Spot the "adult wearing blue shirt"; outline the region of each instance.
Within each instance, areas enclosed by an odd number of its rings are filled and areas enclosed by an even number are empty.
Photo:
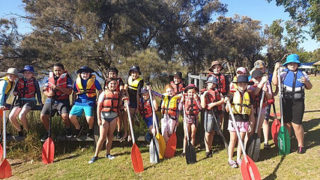
[[[79,137],[83,131],[83,127],[78,123],[77,117],[81,117],[84,111],[85,115],[89,128],[87,134],[88,137],[92,137],[93,135],[94,117],[94,113],[93,115],[95,104],[96,104],[97,90],[98,90],[100,94],[102,90],[100,83],[96,80],[96,76],[91,73],[95,72],[90,68],[87,66],[82,66],[77,72],[77,78],[73,88],[74,92],[77,97],[69,115],[70,120],[75,127],[75,132],[74,137]]]

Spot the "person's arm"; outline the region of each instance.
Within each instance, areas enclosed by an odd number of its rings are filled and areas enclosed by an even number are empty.
[[[302,76],[300,82],[305,84],[306,89],[308,90],[312,89],[312,85],[309,79],[307,74],[306,73],[302,73],[304,74],[303,78]]]
[[[0,109],[3,109],[5,104],[5,91],[7,87],[8,83],[4,80],[3,80],[1,81],[0,82]]]
[[[153,105],[155,113],[158,109],[157,102],[154,98],[153,101]]]
[[[101,93],[99,96],[98,100],[97,111],[97,115],[98,125],[101,125],[102,123],[101,117],[101,113],[104,97],[104,93]]]
[[[200,100],[201,98],[201,106],[204,110],[205,109],[207,105],[206,102],[206,96],[208,91],[206,91],[201,95]]]
[[[224,104],[224,98],[221,92],[220,95],[221,99],[219,101],[210,103],[209,105],[208,103],[208,108],[211,109],[216,106],[220,106],[220,105]]]
[[[275,65],[273,74],[272,79],[272,83],[276,86],[278,86],[278,69],[279,69],[281,65],[278,61]]]
[[[194,97],[196,104],[201,111],[202,109],[201,104],[199,100],[199,96],[196,94],[194,94]]]

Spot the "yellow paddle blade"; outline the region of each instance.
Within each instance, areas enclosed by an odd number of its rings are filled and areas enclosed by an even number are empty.
[[[159,155],[159,159],[163,159],[164,157],[165,152],[166,148],[166,143],[163,137],[160,133],[157,133],[156,136],[157,141],[158,139],[159,147],[159,152],[160,150]]]

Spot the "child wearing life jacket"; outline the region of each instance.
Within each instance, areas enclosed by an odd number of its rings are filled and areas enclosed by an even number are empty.
[[[119,113],[119,117],[117,120],[117,133],[116,138],[119,139],[123,139],[127,137],[127,131],[125,131],[123,136],[121,136],[121,131],[122,123],[125,130],[126,129],[128,128],[127,115],[127,114],[124,110],[124,106],[122,105]],[[124,84],[123,80],[119,77],[118,76],[118,69],[115,67],[110,67],[107,72],[108,78],[118,79],[117,80],[117,90],[121,95],[122,96],[127,96],[127,94],[124,88]]]
[[[41,113],[40,118],[47,132],[41,139],[42,143],[48,138],[49,124],[49,117],[54,115],[57,111],[62,119],[64,123],[66,128],[65,130],[67,139],[72,137],[72,135],[69,118],[70,102],[69,97],[72,92],[73,86],[71,78],[65,69],[63,64],[59,63],[53,64],[53,72],[49,72],[49,77],[44,86],[43,91],[44,95],[48,97],[47,98],[42,109]]]
[[[233,82],[230,83],[230,91],[228,92],[233,93],[237,90],[237,86],[236,83],[232,83],[237,81],[237,77],[241,75],[246,75],[247,73],[247,72],[246,68],[242,67],[238,67],[236,71],[236,75],[233,79]]]
[[[280,67],[280,63],[276,63],[275,68],[273,73],[273,77],[272,81],[276,87],[280,82],[283,97],[282,99],[283,109],[283,114],[284,122],[288,128],[290,134],[291,132],[291,126],[292,126],[296,137],[298,142],[298,148],[297,153],[301,154],[305,153],[306,149],[304,146],[304,130],[302,124],[303,117],[304,113],[305,105],[304,103],[305,95],[304,89],[310,90],[313,87],[308,76],[306,73],[298,69],[300,63],[298,54],[291,54],[286,58],[286,62],[283,64],[284,68],[280,73],[280,78],[281,82],[278,81],[278,70]]]
[[[243,141],[248,130],[250,124],[249,120],[252,119],[252,114],[253,108],[249,92],[248,93],[247,88],[248,84],[252,84],[253,83],[248,81],[248,76],[244,75],[238,76],[238,77],[236,82],[233,82],[237,84],[237,89],[233,94],[232,99],[230,100],[232,111],[234,115],[236,123],[236,127],[234,127],[233,122],[230,115],[229,118],[228,128],[230,135],[230,140],[228,150],[228,164],[233,168],[237,168],[241,163],[241,150],[240,143],[238,143],[237,154],[237,162],[232,159],[233,157],[234,149],[238,139],[237,137],[235,128],[237,128],[240,132],[241,140]],[[229,101],[229,97],[225,97],[225,102]],[[226,109],[229,113],[230,110],[227,105]]]
[[[9,115],[9,118],[12,124],[17,131],[19,136],[22,137],[24,136],[23,129],[27,131],[29,130],[27,120],[27,114],[31,109],[35,107],[37,103],[36,99],[36,95],[37,95],[37,99],[39,104],[42,105],[41,93],[40,90],[38,82],[35,78],[34,75],[34,68],[27,64],[21,72],[21,74],[22,72],[24,77],[19,79],[13,93],[16,96],[18,96],[18,99],[16,100],[13,108]],[[22,126],[18,123],[17,119],[18,115],[22,125]]]
[[[161,106],[161,115],[162,113],[163,117],[161,120],[161,129],[162,135],[164,138],[166,142],[167,142],[170,137],[174,132],[179,123],[178,118],[179,120],[179,112],[178,108],[181,97],[180,95],[176,95],[173,87],[169,84],[168,83],[165,87],[165,89],[166,93],[162,95]]]
[[[2,134],[2,121],[3,113],[2,115],[3,110],[10,108],[10,104],[9,106],[6,102],[11,92],[15,87],[15,81],[18,77],[18,70],[15,68],[9,68],[6,73],[4,77],[0,78],[0,117],[0,137]],[[2,137],[1,138],[2,140]]]
[[[170,82],[170,84],[174,89],[174,93],[177,94],[183,93],[185,86],[185,85],[182,80],[182,73],[180,72],[175,72],[173,75],[173,81]]]
[[[150,97],[149,92],[147,89],[143,88],[141,91],[141,96],[139,103],[139,107],[140,113],[146,124],[148,128],[149,132],[149,134],[153,134],[152,130],[153,128],[153,117],[152,104],[153,106],[155,111],[157,111],[157,103],[155,99],[153,97],[153,101],[152,103]],[[150,142],[152,136],[148,136],[148,134],[147,133],[146,140],[148,142]]]
[[[130,112],[132,119],[131,117],[132,121],[134,116],[138,111],[138,104],[140,97],[142,87],[143,89],[144,82],[142,78],[140,76],[141,74],[139,66],[132,66],[129,71],[129,75],[127,83],[128,85],[128,89],[127,89],[129,97],[129,104]],[[131,139],[130,133],[128,136],[128,141],[132,140]],[[128,133],[128,129],[125,129],[125,134],[129,134]],[[136,121],[138,122],[138,118]],[[126,132],[127,130],[127,133]]]
[[[102,89],[100,84],[93,73],[94,71],[90,68],[87,66],[82,66],[77,72],[77,76],[76,81],[74,84],[73,91],[74,89],[74,95],[77,96],[77,97],[71,110],[69,116],[70,120],[75,127],[75,130],[74,137],[79,137],[83,131],[83,127],[78,123],[77,117],[81,117],[83,113],[84,112],[88,125],[89,128],[87,132],[87,137],[92,137],[93,135],[94,117],[94,111],[96,103],[95,104],[97,97],[97,90],[100,94],[102,91]]]
[[[206,156],[207,158],[212,157],[212,144],[215,133],[215,131],[218,131],[220,127],[220,115],[222,112],[222,104],[224,103],[224,99],[221,93],[219,93],[217,89],[218,79],[213,76],[209,76],[206,82],[207,84],[207,90],[202,94],[201,99],[201,106],[203,110],[204,108],[204,122],[205,136]]]
[[[100,135],[97,144],[94,156],[88,163],[90,164],[94,162],[98,159],[98,155],[101,149],[104,142],[106,141],[106,155],[105,157],[111,160],[115,158],[114,156],[110,154],[113,138],[113,134],[116,127],[116,120],[118,117],[118,115],[122,101],[127,101],[127,97],[121,97],[120,93],[116,90],[117,86],[117,79],[107,79],[105,84],[106,88],[103,93],[100,94],[98,99],[97,112],[97,117],[100,133]]]
[[[270,85],[268,81],[268,77],[263,74],[265,73],[257,69],[253,71],[251,76],[252,76],[251,80],[254,84],[249,86],[248,89],[252,98],[253,102],[252,102],[254,110],[253,112],[255,116],[255,120],[251,127],[252,131],[249,133],[251,134],[254,132],[256,124],[259,120],[258,129],[258,136],[261,137],[261,129],[264,122],[266,111],[266,109],[268,105],[268,100],[272,98],[272,94]],[[262,94],[263,90],[265,94],[264,96],[263,103],[261,111],[260,120],[256,119],[258,118],[258,114],[260,110],[260,103],[262,96]]]
[[[185,93],[182,97],[179,105],[179,109],[180,111],[184,111],[184,134],[183,151],[182,155],[186,154],[185,153],[187,142],[187,131],[189,135],[189,139],[190,137],[192,145],[195,145],[195,138],[198,122],[199,116],[198,118],[199,113],[202,108],[200,102],[198,94],[197,96],[198,88],[193,84],[191,84],[186,87],[184,91]],[[191,132],[191,133],[188,132],[192,131]]]

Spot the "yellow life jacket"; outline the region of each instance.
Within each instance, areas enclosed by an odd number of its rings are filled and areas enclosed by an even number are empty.
[[[248,92],[246,90],[243,95],[237,90],[234,94],[233,97],[232,106],[232,110],[234,114],[249,115],[250,115],[251,111],[251,107],[250,96]]]
[[[10,82],[7,76],[4,77],[0,79],[1,80],[5,80],[8,84],[6,87],[5,94],[8,95],[12,89],[13,87],[13,82]]]
[[[78,75],[76,81],[76,87],[78,91],[77,94],[82,94],[86,92],[86,94],[89,98],[94,97],[96,96],[96,92],[95,81],[96,77],[95,75],[91,75],[91,77],[87,80],[86,89],[84,89],[82,83],[81,84],[81,79],[80,75]]]
[[[140,77],[138,78],[134,80],[133,81],[132,76],[129,76],[128,81],[129,88],[134,90],[138,90],[138,88],[139,82],[143,79]]]
[[[165,96],[164,97],[162,101],[161,108],[161,110],[162,114],[166,114],[166,113],[172,116],[176,116],[177,114],[177,103],[180,98],[180,96],[173,96],[169,101],[169,96],[167,95]]]

